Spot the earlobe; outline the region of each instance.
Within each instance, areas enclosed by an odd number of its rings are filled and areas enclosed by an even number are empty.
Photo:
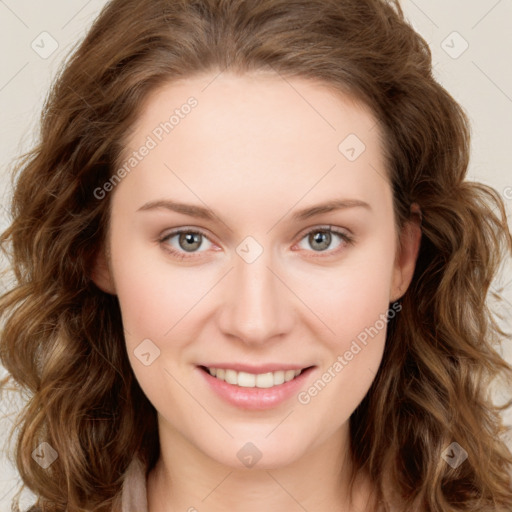
[[[116,290],[108,263],[108,258],[103,249],[100,249],[97,254],[94,261],[91,272],[91,279],[96,285],[99,288],[103,291],[109,294],[116,295]]]
[[[411,217],[404,225],[400,234],[400,242],[395,261],[395,266],[393,276],[393,280],[390,298],[390,302],[394,302],[403,296],[407,290],[412,280],[414,273],[419,252],[422,234],[421,227],[421,210],[415,202],[411,207]]]

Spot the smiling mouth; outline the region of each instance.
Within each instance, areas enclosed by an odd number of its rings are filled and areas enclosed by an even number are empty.
[[[200,366],[201,369],[217,379],[239,387],[250,388],[270,388],[279,386],[294,379],[312,367],[305,368],[301,370],[283,370],[258,374],[254,374],[241,371],[239,372],[232,369],[223,369]]]

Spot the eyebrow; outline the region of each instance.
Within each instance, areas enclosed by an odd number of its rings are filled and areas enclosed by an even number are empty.
[[[147,203],[140,207],[137,211],[148,211],[158,209],[165,209],[190,216],[207,220],[212,221],[219,217],[215,215],[211,209],[201,206],[177,202],[170,200],[155,200]],[[338,200],[333,200],[306,208],[295,212],[292,216],[292,221],[302,221],[318,215],[328,213],[334,211],[352,208],[361,207],[371,211],[371,206],[366,202],[356,199],[342,199]]]

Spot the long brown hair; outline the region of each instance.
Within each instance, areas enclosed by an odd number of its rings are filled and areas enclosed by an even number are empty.
[[[512,241],[501,196],[487,185],[465,181],[470,149],[468,119],[459,105],[432,77],[430,48],[405,20],[398,2],[389,0],[111,0],[60,71],[43,108],[39,144],[12,167],[16,181],[12,204],[12,222],[0,239],[10,259],[15,282],[0,299],[0,314],[4,325],[0,340],[0,360],[19,389],[25,390],[27,401],[17,420],[16,465],[25,484],[39,497],[36,509],[49,512],[116,511],[124,472],[136,454],[152,468],[159,452],[156,412],[139,387],[127,358],[118,299],[99,290],[91,280],[91,267],[104,242],[109,220],[109,197],[99,201],[94,192],[117,171],[125,139],[149,94],[162,85],[203,72],[272,70],[284,76],[317,80],[370,106],[384,135],[389,178],[393,188],[396,222],[400,227],[408,219],[411,203],[419,203],[422,213],[422,243],[412,284],[401,300],[402,312],[389,322],[384,358],[369,392],[350,418],[351,450],[355,471],[367,470],[377,488],[380,503],[388,512],[394,499],[402,511],[480,512],[512,511],[512,455],[501,438],[505,431],[498,408],[489,398],[490,383],[500,374],[511,380],[512,369],[494,348],[505,337],[485,300],[501,260],[512,252]],[[44,441],[59,453],[56,461],[44,470],[30,455]],[[467,460],[456,468],[443,461],[443,453],[454,441],[467,452]]]

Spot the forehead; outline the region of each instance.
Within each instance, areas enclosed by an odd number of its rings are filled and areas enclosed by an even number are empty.
[[[127,179],[121,185],[128,188],[127,181],[134,193],[149,200],[177,189],[193,198],[194,192],[220,197],[229,189],[232,201],[245,201],[245,192],[250,191],[254,201],[297,201],[307,190],[312,201],[316,195],[322,197],[334,188],[342,187],[352,194],[362,194],[375,199],[387,184],[380,132],[375,118],[366,106],[317,82],[297,77],[290,78],[268,73],[237,75],[226,73],[210,73],[166,84],[148,96],[126,144],[121,164],[126,164],[145,145],[150,147],[143,158],[137,157]]]
[[[326,143],[335,142],[349,128],[362,138],[377,125],[374,115],[366,105],[350,96],[317,81],[300,77],[288,77],[268,72],[255,72],[239,75],[225,72],[201,74],[197,76],[166,83],[148,95],[143,104],[132,135],[128,140],[128,144],[154,131],[159,132],[158,127],[171,119],[173,135],[179,135],[183,125],[194,123],[194,131],[203,126],[205,132],[215,126],[221,126],[224,132],[210,132],[207,138],[215,142],[216,136],[221,137],[226,133],[240,133],[241,127],[246,134],[258,135],[256,142],[266,139],[275,142],[273,134],[293,131],[295,135],[326,139]],[[192,97],[197,104],[192,110],[186,106]],[[187,117],[191,117],[192,121],[181,123]],[[170,134],[164,130],[164,136]]]

